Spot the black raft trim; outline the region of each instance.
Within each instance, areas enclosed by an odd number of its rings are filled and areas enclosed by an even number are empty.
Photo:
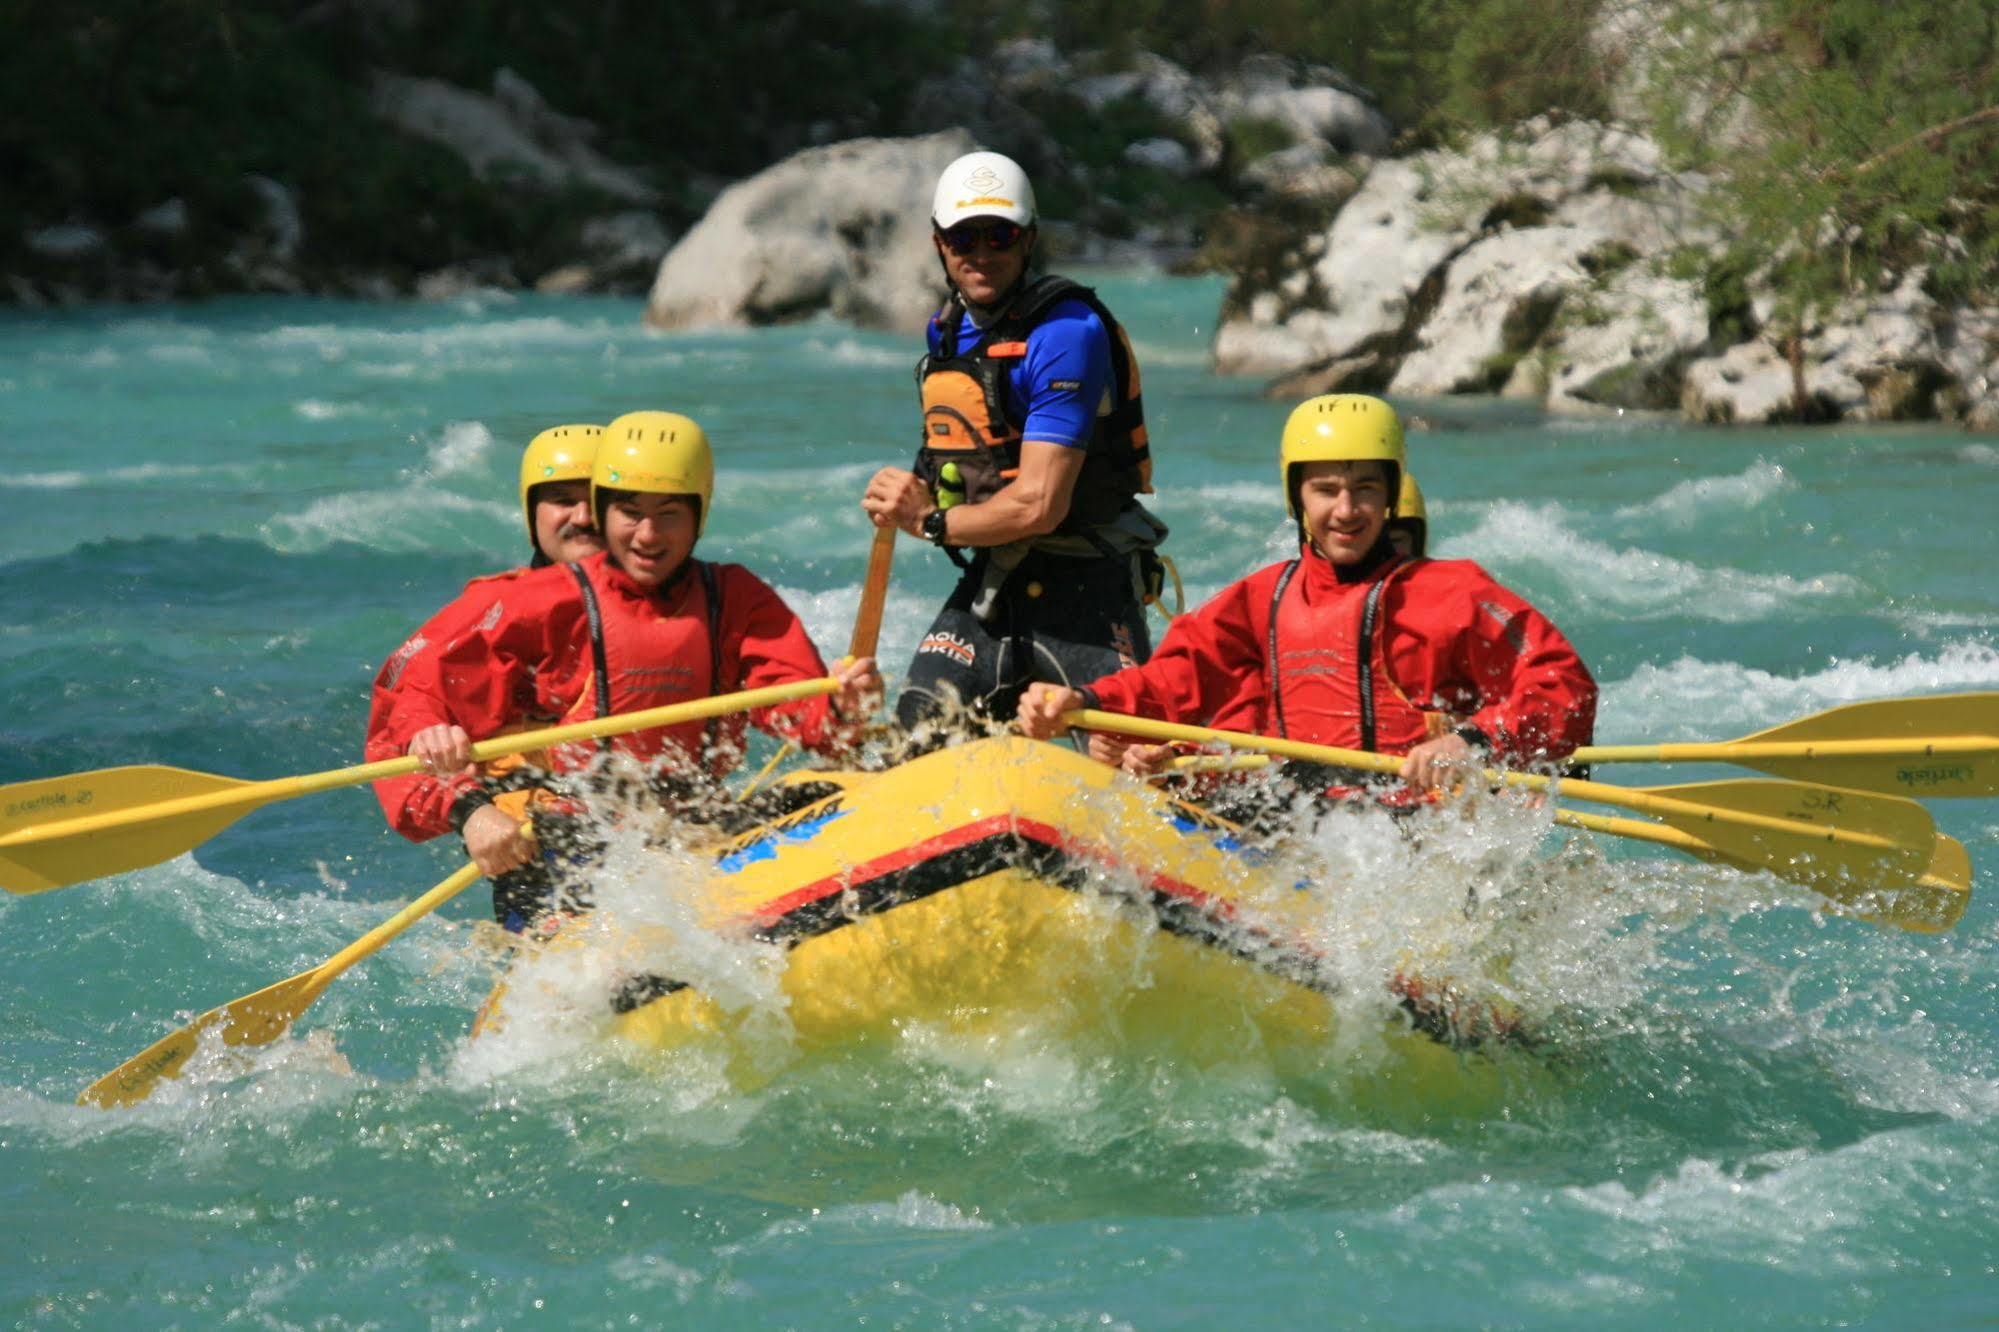
[[[922,899],[1003,869],[1020,869],[1056,886],[1081,892],[1096,865],[1066,849],[1019,833],[999,833],[968,843],[806,903],[753,933],[754,939],[791,948],[864,919]],[[1320,958],[1309,949],[1284,943],[1261,930],[1222,917],[1198,901],[1162,888],[1151,888],[1141,899],[1152,909],[1157,925],[1166,932],[1206,944],[1307,988],[1327,994],[1338,993],[1338,983],[1325,974]],[[688,987],[686,982],[643,973],[621,982],[612,999],[613,1012],[622,1014]]]

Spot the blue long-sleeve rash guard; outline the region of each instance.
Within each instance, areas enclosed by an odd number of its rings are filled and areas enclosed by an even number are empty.
[[[1058,301],[1027,336],[1027,354],[1009,367],[1006,384],[1009,418],[1021,423],[1023,441],[1042,441],[1074,448],[1087,448],[1112,378],[1108,331],[1086,303],[1072,298]],[[966,314],[961,317],[956,346],[969,349],[983,334]],[[936,318],[932,318],[927,334],[933,355],[941,350],[941,335]]]

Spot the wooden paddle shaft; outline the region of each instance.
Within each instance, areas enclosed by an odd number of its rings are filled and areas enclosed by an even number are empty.
[[[858,612],[847,655],[854,660],[875,655],[885,604],[897,529],[891,526],[877,528],[871,547],[867,570]]]

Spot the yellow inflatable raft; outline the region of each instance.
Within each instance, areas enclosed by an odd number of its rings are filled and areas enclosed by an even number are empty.
[[[1185,1056],[1226,1060],[1253,1048],[1319,1058],[1331,1037],[1340,982],[1311,942],[1311,925],[1326,909],[1297,871],[1242,843],[1235,827],[1058,745],[1004,737],[967,742],[878,773],[805,773],[840,789],[724,845],[700,896],[705,928],[744,932],[784,950],[781,986],[792,1040],[802,1050],[892,1038],[916,1026],[980,1040],[1032,1030],[1079,1043],[1168,1044]],[[727,1034],[738,1017],[681,976],[644,972],[623,977],[611,998],[616,1034],[643,1047],[670,1048]],[[1451,1046],[1507,1025],[1486,1005],[1470,1019],[1432,986],[1400,979],[1398,1015],[1384,975],[1381,1010],[1392,1015],[1387,1039],[1415,1046],[1418,1058],[1457,1061]]]

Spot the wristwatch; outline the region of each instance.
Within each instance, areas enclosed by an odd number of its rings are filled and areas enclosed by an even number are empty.
[[[920,535],[926,540],[940,547],[946,546],[947,538],[946,509],[934,508],[924,519],[920,528]]]

